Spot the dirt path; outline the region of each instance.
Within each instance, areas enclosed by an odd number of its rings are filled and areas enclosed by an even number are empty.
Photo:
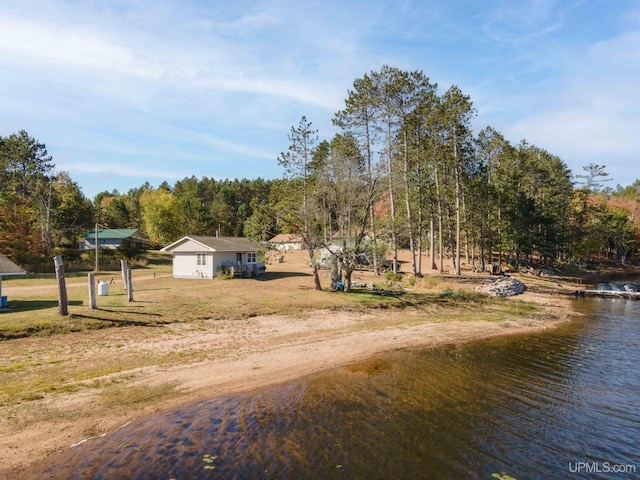
[[[19,297],[21,298],[33,296],[38,296],[48,294],[56,295],[58,291],[58,286],[54,279],[50,284],[30,286],[7,286],[6,284],[2,286],[3,295],[11,297]],[[143,274],[138,275],[134,272],[134,281],[140,281],[172,276],[169,273],[153,275]],[[105,281],[109,283],[113,280],[114,283],[122,282],[122,278],[118,275],[99,275],[95,277],[96,284],[100,281]],[[81,282],[74,279],[74,281],[69,281],[65,282],[66,288],[88,287],[87,280]]]

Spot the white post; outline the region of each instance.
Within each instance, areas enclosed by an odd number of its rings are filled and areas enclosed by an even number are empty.
[[[121,260],[121,272],[125,291],[127,291],[128,287],[128,280],[127,273],[128,269],[126,260]]]

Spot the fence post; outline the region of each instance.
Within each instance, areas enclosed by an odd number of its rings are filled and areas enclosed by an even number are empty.
[[[54,261],[56,276],[57,281],[59,290],[59,298],[58,315],[63,316],[68,316],[68,300],[66,288],[66,283],[64,273],[64,268],[62,258],[61,256],[55,256]]]
[[[91,309],[95,309],[97,308],[95,291],[95,274],[93,273],[88,273],[88,279],[89,299],[90,307]]]
[[[128,299],[129,303],[134,301],[133,294],[132,277],[132,274],[131,269],[127,270],[127,285]]]
[[[127,265],[127,261],[123,259],[122,261],[121,259],[121,270],[124,287],[125,291],[127,291],[128,287],[128,281],[127,272],[128,270]]]

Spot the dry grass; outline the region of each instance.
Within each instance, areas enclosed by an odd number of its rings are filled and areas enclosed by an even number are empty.
[[[118,272],[101,272],[95,279],[111,282],[108,296],[98,296],[98,309],[93,310],[88,307],[87,275],[67,277],[67,289],[70,316],[59,317],[56,282],[52,275],[45,284],[43,276],[33,279],[27,278],[5,283],[5,290],[10,292],[15,286],[17,293],[10,293],[10,310],[0,313],[0,341],[30,336],[47,336],[112,327],[135,326],[155,327],[172,323],[189,322],[211,319],[237,319],[261,315],[278,314],[293,315],[317,309],[350,309],[419,307],[435,303],[460,304],[459,299],[438,297],[440,293],[460,289],[453,283],[435,278],[417,279],[410,287],[407,281],[390,284],[368,272],[356,272],[356,279],[376,284],[379,290],[356,290],[351,294],[315,290],[303,253],[288,253],[285,263],[269,265],[268,273],[259,279],[203,280],[174,279],[168,274],[166,261],[157,260],[145,268],[133,270],[134,302],[129,302]],[[464,292],[464,298],[470,302],[484,302],[474,291]],[[323,285],[329,284],[328,272],[321,272]]]
[[[70,316],[62,317],[57,315],[57,293],[55,277],[43,284],[43,278],[7,282],[5,286],[10,298],[10,310],[0,314],[0,406],[10,408],[21,403],[85,389],[99,389],[104,404],[149,402],[174,395],[172,385],[160,385],[149,391],[128,385],[146,367],[185,364],[229,356],[231,346],[224,344],[201,347],[177,347],[164,352],[152,347],[154,343],[168,336],[179,340],[181,332],[201,331],[208,334],[222,332],[241,321],[246,325],[246,343],[251,343],[251,318],[264,315],[302,316],[324,310],[341,310],[361,313],[387,311],[373,320],[349,325],[350,331],[378,329],[426,321],[443,322],[450,320],[500,320],[529,314],[536,306],[519,302],[489,299],[476,293],[470,286],[436,278],[425,278],[391,284],[368,272],[357,272],[353,280],[380,285],[384,290],[356,290],[351,294],[314,290],[303,253],[287,253],[284,263],[268,265],[268,274],[259,279],[205,280],[174,279],[168,273],[168,260],[158,256],[147,268],[133,270],[134,302],[129,302],[118,272],[103,272],[97,279],[115,280],[109,287],[109,296],[98,296],[98,310],[89,309],[86,277],[67,277]],[[291,333],[292,340],[304,341],[306,333]],[[329,285],[328,272],[322,272],[323,286]],[[90,356],[93,350],[101,352],[98,357]]]

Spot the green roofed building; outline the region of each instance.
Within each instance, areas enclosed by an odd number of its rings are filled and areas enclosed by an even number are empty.
[[[98,229],[97,236],[98,248],[103,249],[117,249],[125,239],[129,239],[143,248],[146,240],[142,235],[138,229]],[[94,250],[96,247],[96,230],[93,230],[86,234],[83,238],[79,245],[79,250]]]

